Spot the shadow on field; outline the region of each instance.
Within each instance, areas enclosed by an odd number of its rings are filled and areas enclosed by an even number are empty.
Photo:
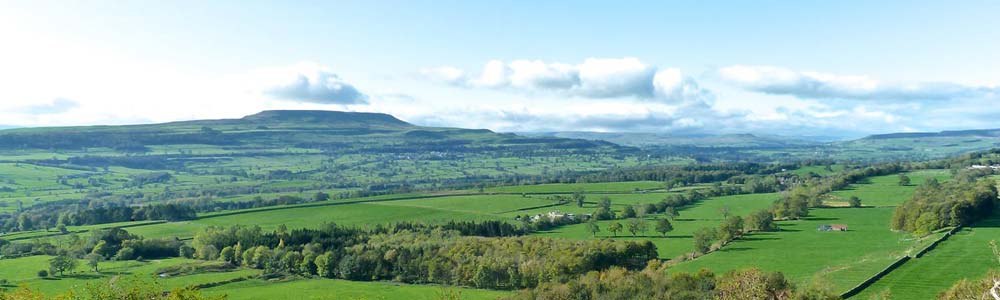
[[[747,247],[724,247],[721,249],[717,251],[724,252],[738,252],[745,251],[754,250],[753,248]]]
[[[65,278],[80,279],[85,280],[89,280],[101,278],[104,276],[92,274],[70,274],[72,275],[66,275],[61,277]]]
[[[812,221],[832,221],[839,220],[839,218],[821,217],[807,217],[803,220]]]

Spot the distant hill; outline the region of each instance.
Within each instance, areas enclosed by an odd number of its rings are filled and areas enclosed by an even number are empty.
[[[98,147],[146,153],[157,146],[202,144],[235,147],[291,147],[314,148],[344,151],[351,149],[394,152],[401,149],[465,152],[475,148],[509,149],[516,148],[563,149],[620,148],[609,142],[577,139],[525,137],[509,134],[500,134],[487,130],[415,126],[387,114],[357,112],[291,110],[272,110],[234,119],[180,121],[159,124],[31,128],[0,130],[0,149],[62,149],[71,150]]]
[[[820,143],[796,138],[775,136],[763,136],[751,134],[699,135],[681,135],[665,133],[595,132],[545,132],[543,133],[519,133],[528,136],[543,136],[607,141],[622,145],[643,147],[644,146],[679,146],[712,147],[761,148],[778,148],[794,146],[815,145]]]
[[[872,135],[864,138],[865,139],[874,140],[885,139],[908,138],[942,138],[965,137],[1000,138],[1000,129],[981,129],[977,130],[966,130],[952,131],[930,132],[918,132],[896,133]]]

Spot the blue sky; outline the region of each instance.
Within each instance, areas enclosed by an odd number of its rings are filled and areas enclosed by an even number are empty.
[[[866,1],[591,2],[581,1],[85,1],[2,1],[0,13],[0,124],[32,126],[145,123],[189,119],[237,117],[265,109],[323,109],[386,112],[421,125],[487,128],[502,131],[546,131],[567,130],[720,133],[750,132],[789,135],[857,136],[871,133],[1000,127],[992,121],[1000,114],[1000,87],[1000,27],[998,2]]]

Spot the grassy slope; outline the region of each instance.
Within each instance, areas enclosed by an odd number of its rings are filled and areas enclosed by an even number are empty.
[[[57,276],[44,279],[37,277],[37,271],[47,269],[50,256],[32,256],[22,258],[0,260],[0,278],[7,279],[11,282],[11,286],[26,285],[50,295],[65,292],[88,284],[110,279],[118,275],[153,276],[159,268],[198,261],[181,258],[175,258],[143,262],[133,261],[107,261],[99,264],[100,274],[96,273],[89,270],[84,261],[80,261],[76,270],[63,276]],[[260,272],[255,270],[239,270],[233,272],[200,274],[166,279],[162,281],[164,288],[173,288],[202,283],[213,282],[251,275]]]
[[[912,239],[907,235],[890,231],[886,223],[892,213],[891,208],[859,208],[855,209],[815,209],[811,211],[811,217],[805,220],[779,222],[783,231],[752,234],[725,247],[721,250],[691,261],[685,262],[675,267],[673,271],[696,271],[703,268],[719,272],[754,267],[770,271],[781,271],[795,282],[808,283],[815,277],[829,284],[835,292],[845,291],[925,242]],[[851,226],[848,232],[820,232],[815,230],[820,224],[842,223]]]
[[[777,194],[751,194],[710,198],[693,205],[683,208],[679,212],[679,217],[672,222],[675,231],[669,232],[665,238],[654,231],[655,226],[654,218],[663,216],[648,216],[650,230],[642,237],[631,237],[627,231],[622,231],[617,238],[622,239],[649,239],[657,245],[660,258],[669,259],[693,251],[693,241],[690,235],[696,230],[703,227],[717,227],[722,217],[720,207],[729,207],[731,215],[747,215],[753,211],[769,207],[778,196]],[[596,238],[588,231],[586,223],[561,227],[551,231],[536,233],[542,236],[576,239],[585,239]],[[602,231],[598,234],[597,238],[614,237],[607,229],[610,224],[617,222],[628,224],[624,219],[614,221],[602,221],[598,223]],[[650,197],[650,203],[663,198],[662,193],[658,198]],[[613,203],[618,203],[616,195],[611,195]],[[587,208],[585,212],[591,212],[596,208]],[[625,195],[626,199],[633,198],[633,195]]]
[[[942,292],[962,278],[976,279],[985,275],[989,269],[999,267],[988,244],[992,240],[1000,240],[1000,214],[971,227],[964,229],[944,242],[924,256],[910,261],[880,280],[860,294],[850,299],[868,299],[884,291],[888,290],[894,299],[936,299],[936,295]]]
[[[846,189],[832,192],[831,194],[844,202],[852,196],[856,196],[860,198],[864,206],[895,206],[911,198],[916,188],[926,180],[930,178],[934,178],[940,181],[946,180],[952,176],[947,170],[923,170],[914,172],[906,173],[911,180],[911,184],[907,186],[899,186],[899,179],[898,175],[879,176],[870,178],[867,182],[858,184],[852,184]]]

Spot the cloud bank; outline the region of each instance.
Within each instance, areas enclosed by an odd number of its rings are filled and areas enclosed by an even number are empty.
[[[423,69],[420,73],[426,78],[461,87],[499,89],[532,93],[546,92],[569,96],[598,99],[627,97],[631,98],[664,102],[705,101],[712,98],[711,92],[701,88],[692,78],[683,75],[679,69],[669,68],[661,69],[643,63],[635,58],[625,58],[589,58],[578,64],[554,63],[537,60],[515,60],[507,63],[498,60],[488,61],[478,74],[473,75],[461,69],[449,66]]]
[[[992,97],[998,93],[998,87],[973,86],[944,82],[894,83],[883,82],[866,76],[844,75],[803,71],[795,71],[779,67],[767,66],[751,66],[737,65],[719,69],[718,74],[724,80],[742,87],[748,90],[770,94],[795,96],[800,98],[819,99],[880,100],[948,100],[983,97]]]

